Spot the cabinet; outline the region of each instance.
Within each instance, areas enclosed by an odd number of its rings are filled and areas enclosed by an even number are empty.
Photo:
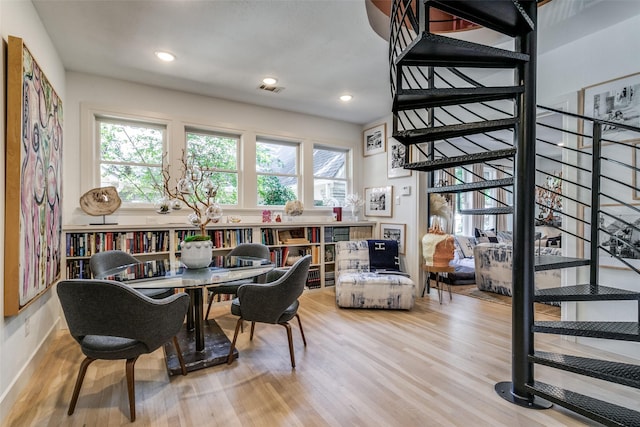
[[[271,259],[278,267],[286,267],[291,265],[300,257],[308,254],[312,256],[312,262],[307,283],[307,289],[316,289],[335,285],[335,242],[342,240],[351,240],[373,238],[375,223],[369,222],[348,223],[344,222],[316,223],[286,222],[288,223],[271,223],[215,224],[207,229],[214,245],[213,256],[223,256],[240,243],[262,243],[270,247]],[[64,264],[66,278],[90,278],[89,259],[92,254],[106,250],[118,249],[130,253],[143,261],[153,261],[149,276],[159,275],[180,261],[180,242],[188,235],[196,234],[199,230],[178,224],[169,225],[140,226],[130,225],[112,225],[70,226],[63,229],[66,241]]]

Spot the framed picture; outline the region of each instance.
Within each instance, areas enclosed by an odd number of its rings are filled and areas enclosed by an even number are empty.
[[[411,162],[410,158],[411,152],[410,148],[392,138],[388,138],[387,163],[387,174],[388,178],[406,177],[411,175],[412,170],[403,168],[405,164]]]
[[[580,94],[581,102],[579,106],[581,114],[589,117],[640,127],[640,98],[638,94],[640,90],[640,72],[583,88]],[[619,128],[613,125],[605,125],[602,131],[602,138],[613,141],[624,141],[639,137],[629,130]],[[585,122],[580,125],[581,133],[592,135],[592,123]],[[580,141],[580,148],[588,146]]]
[[[364,156],[368,156],[386,152],[386,123],[384,123],[368,129],[363,132],[363,138]]]
[[[394,240],[398,242],[399,254],[405,254],[405,237],[406,225],[402,224],[380,223],[380,234],[382,239]]]
[[[369,216],[392,217],[393,192],[393,186],[386,186],[384,187],[365,188],[365,215]]]
[[[63,110],[61,101],[42,70],[20,38],[9,36],[7,54],[7,74],[6,165],[5,232],[4,316],[15,315],[49,289],[60,276],[62,251],[61,247],[62,225],[62,214],[61,199]]]

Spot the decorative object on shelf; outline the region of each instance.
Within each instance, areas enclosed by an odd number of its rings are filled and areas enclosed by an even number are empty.
[[[390,217],[392,216],[393,194],[393,186],[384,186],[386,187],[365,188],[365,216],[373,216]]]
[[[278,214],[280,213],[276,214],[275,218],[275,222],[279,223],[282,222],[282,219],[280,214]]]
[[[431,217],[431,226],[426,234],[422,237],[422,247],[424,263],[428,266],[439,267],[447,267],[454,256],[454,237],[443,230],[441,223],[443,221],[450,222],[451,212],[448,200],[442,194],[432,193],[429,200],[429,213]]]
[[[62,197],[63,103],[42,69],[31,54],[21,38],[9,36],[7,41],[6,60],[6,121],[5,192],[4,311],[4,316],[16,315],[29,303],[47,291],[60,278],[62,254]]]
[[[538,225],[546,225],[561,226],[561,219],[559,215],[562,209],[562,171],[548,176],[542,186],[536,188],[536,204],[539,208],[539,212],[537,220]]]
[[[262,222],[265,223],[270,223],[272,220],[272,212],[269,210],[263,210],[262,213]]]
[[[228,222],[233,223],[239,223],[241,222],[241,218],[236,216],[230,216],[227,218]]]
[[[212,260],[212,253],[213,245],[209,236],[197,235],[195,236],[187,236],[184,241],[181,242],[181,254],[180,261],[188,268],[195,269],[208,267]]]
[[[358,217],[360,210],[364,203],[364,201],[358,193],[354,193],[346,195],[345,200],[345,207],[349,207],[351,212],[351,221],[358,222]]]
[[[342,221],[342,207],[333,207],[333,220],[336,221]]]
[[[386,123],[381,124],[365,130],[363,133],[363,142],[364,156],[368,156],[386,152]]]
[[[80,208],[89,215],[94,216],[102,216],[103,219],[101,223],[92,223],[89,225],[106,225],[105,216],[114,213],[121,205],[121,199],[118,194],[117,189],[113,186],[106,186],[92,189],[83,194],[79,200]],[[117,223],[108,223],[108,225],[114,225]]]
[[[302,202],[298,200],[292,200],[286,202],[284,209],[285,214],[288,216],[289,220],[292,220],[292,217],[303,215],[304,207]]]

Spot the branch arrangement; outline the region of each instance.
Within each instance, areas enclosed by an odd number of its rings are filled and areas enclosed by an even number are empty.
[[[170,184],[171,180],[169,169],[170,165],[166,161],[167,154],[163,155],[163,191],[165,199],[161,203],[157,213],[168,213],[172,210],[180,210],[183,204],[193,211],[187,218],[192,225],[200,227],[200,235],[205,235],[206,224],[218,222],[222,215],[222,209],[216,201],[218,186],[210,179],[214,171],[207,168],[203,168],[194,161],[188,162],[185,150],[182,150],[180,176],[175,187]]]

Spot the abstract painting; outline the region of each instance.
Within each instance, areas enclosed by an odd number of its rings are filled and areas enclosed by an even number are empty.
[[[62,102],[21,38],[9,36],[7,68],[7,114],[5,232],[5,291],[4,316],[15,315],[49,289],[61,275],[61,259],[62,211],[61,207],[62,171],[63,115]]]

